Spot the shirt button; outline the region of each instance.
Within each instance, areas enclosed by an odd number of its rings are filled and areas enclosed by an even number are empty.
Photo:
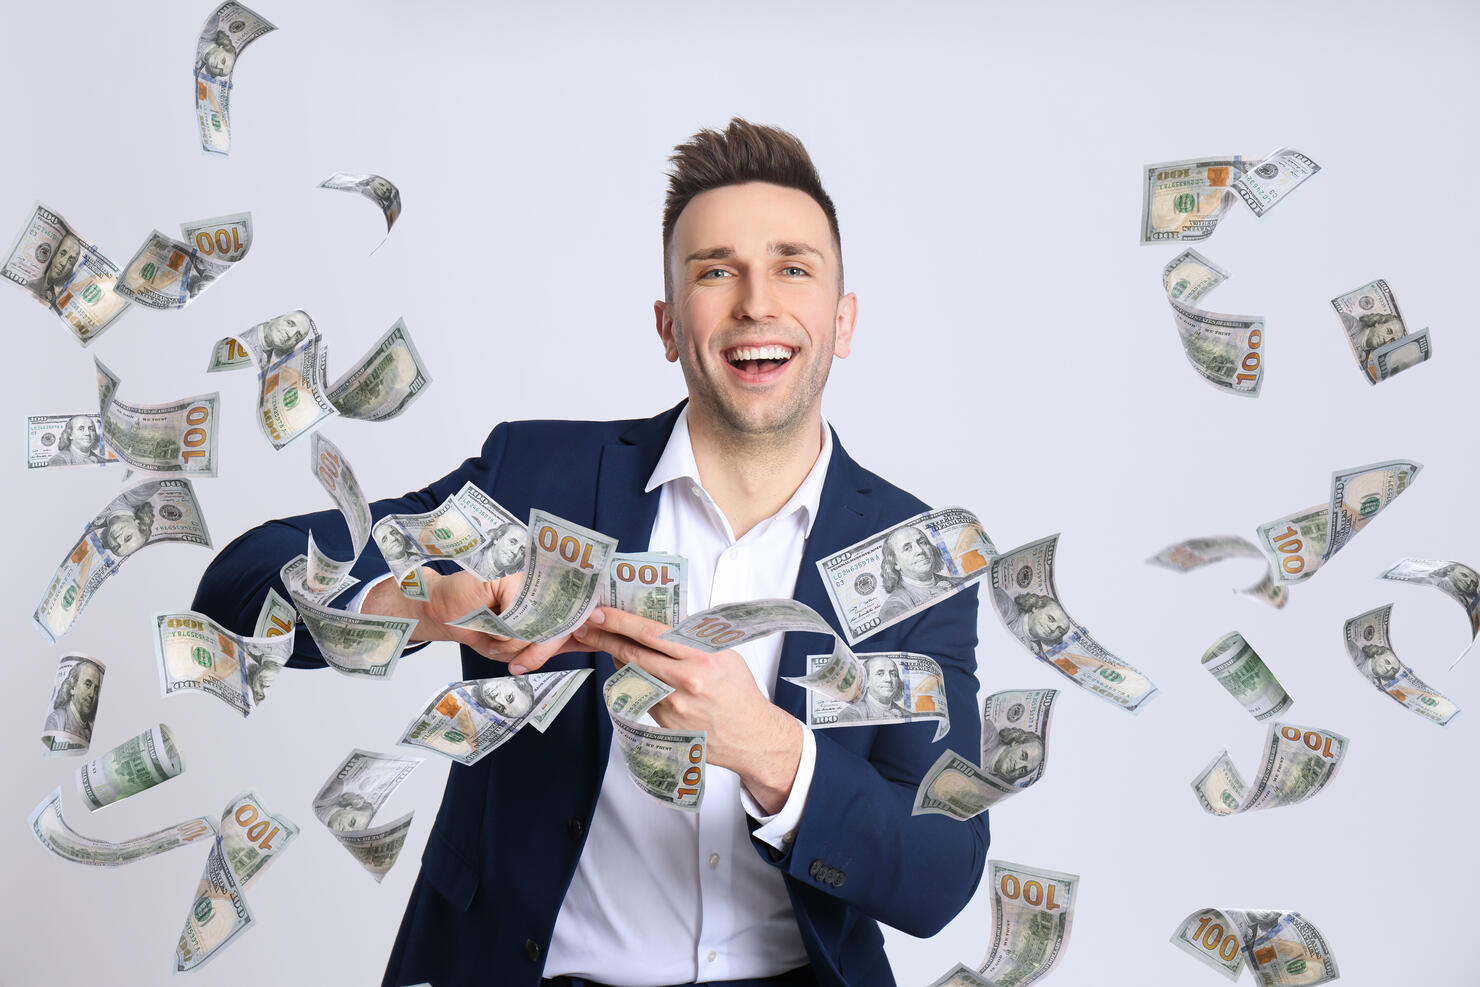
[[[706,961],[711,963],[715,961],[717,957],[717,951],[712,950],[708,952],[706,957]]]
[[[716,853],[711,853],[708,858],[708,862],[711,867],[715,868],[719,865],[721,858],[720,854]]]
[[[741,551],[737,548],[730,548],[726,553],[726,558],[731,561],[736,561],[739,557]]]

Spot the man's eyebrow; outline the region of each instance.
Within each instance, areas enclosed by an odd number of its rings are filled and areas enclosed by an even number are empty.
[[[685,264],[701,261],[730,259],[734,257],[735,253],[732,247],[711,247],[695,251],[685,258]]]
[[[821,251],[806,243],[798,241],[776,241],[768,244],[767,251],[770,255],[785,257],[812,255],[821,260],[825,259]],[[723,260],[733,259],[736,255],[733,247],[719,246],[697,250],[687,256],[684,262],[686,264],[698,261]]]

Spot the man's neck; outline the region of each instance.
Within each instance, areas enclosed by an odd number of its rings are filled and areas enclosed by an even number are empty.
[[[757,436],[741,435],[718,427],[694,413],[691,404],[688,419],[691,444],[702,485],[725,516],[737,540],[761,521],[772,516],[789,500],[811,471],[822,449],[822,428],[820,411],[816,408],[790,433]]]

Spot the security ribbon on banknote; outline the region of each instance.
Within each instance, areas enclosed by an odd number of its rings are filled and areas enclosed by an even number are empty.
[[[314,813],[336,839],[366,870],[379,883],[394,863],[404,843],[415,811],[379,826],[370,825],[378,811],[422,759],[398,757],[355,748],[344,760],[320,789],[313,801]]]
[[[534,672],[518,676],[507,675],[452,683],[438,692],[404,730],[397,743],[426,749],[464,765],[473,765],[505,743],[527,723],[542,732],[593,670],[585,668],[550,672]]]
[[[120,381],[101,361],[94,357],[99,397],[99,412],[103,439],[109,451],[135,471],[170,475],[217,476],[216,460],[219,394],[214,392],[160,404],[138,405],[121,402],[116,395]]]
[[[47,755],[79,755],[88,751],[106,670],[102,661],[86,653],[74,652],[64,655],[59,661],[43,724],[41,739]]]
[[[105,465],[118,462],[118,458],[107,446],[102,437],[102,418],[93,412],[73,415],[33,415],[27,417],[27,470],[44,468]]]
[[[1269,725],[1259,774],[1252,787],[1246,785],[1224,749],[1192,782],[1192,790],[1207,813],[1220,816],[1293,805],[1312,798],[1334,779],[1345,757],[1349,742],[1347,738],[1331,731],[1276,722]]]
[[[1058,965],[1067,946],[1076,902],[1079,876],[1015,864],[1000,860],[989,860],[988,865],[993,897],[993,929],[989,952],[978,971],[994,987],[1024,987],[1046,976]]]
[[[1316,926],[1298,912],[1205,908],[1194,912],[1182,921],[1170,939],[1173,944],[1235,982],[1247,961],[1261,987],[1274,987],[1319,985],[1338,979],[1339,973],[1334,956],[1324,936]]]
[[[943,676],[938,663],[927,655],[900,652],[855,654],[844,652],[807,657],[810,671],[806,676],[784,678],[807,689],[806,724],[815,729],[922,721],[936,722],[935,743],[948,734],[950,723]]]
[[[1058,535],[1054,534],[993,558],[990,568],[991,593],[994,606],[1005,625],[1033,657],[1052,666],[1078,686],[1134,714],[1159,691],[1146,675],[1105,649],[1083,626],[1069,616],[1059,598],[1054,573]]]
[[[76,773],[77,788],[92,812],[176,777],[185,769],[184,761],[173,734],[165,724],[161,723],[124,742],[107,752],[79,766]]]
[[[86,346],[117,320],[129,307],[128,299],[114,291],[119,275],[118,267],[71,227],[58,213],[37,202],[0,268],[0,275],[21,287],[58,316],[81,344]]]
[[[343,674],[389,679],[417,623],[417,619],[356,613],[330,608],[303,591],[301,573],[306,567],[306,556],[298,556],[284,566],[281,574],[299,618],[329,665]]]
[[[1189,247],[1171,260],[1163,269],[1163,285],[1187,359],[1202,377],[1216,387],[1230,393],[1257,398],[1262,385],[1263,367],[1262,347],[1265,325],[1263,316],[1216,313],[1197,308],[1195,303],[1229,277],[1228,273]]]
[[[1426,360],[1432,355],[1428,328],[1410,336],[1393,293],[1385,280],[1379,279],[1330,300],[1339,318],[1358,366],[1372,385]]]
[[[1458,603],[1468,617],[1472,635],[1471,646],[1480,631],[1480,571],[1461,562],[1450,560],[1443,561],[1404,557],[1379,574],[1379,578],[1433,586]],[[1453,668],[1469,651],[1470,645],[1466,647],[1449,667]]]
[[[387,237],[402,208],[401,195],[397,186],[382,176],[374,174],[355,175],[344,173],[335,173],[321,182],[318,187],[327,189],[353,191],[368,199],[380,208],[385,218]]]
[[[216,834],[216,824],[208,817],[198,817],[119,843],[97,840],[78,833],[67,824],[61,812],[61,790],[59,786],[38,805],[28,818],[28,826],[42,846],[63,859],[90,866],[116,867],[159,854]]]
[[[1387,604],[1351,618],[1344,625],[1345,645],[1357,671],[1379,691],[1386,694],[1408,710],[1444,727],[1459,714],[1460,710],[1454,702],[1425,683],[1409,666],[1396,656],[1391,640],[1390,623],[1392,604]]]
[[[1265,574],[1259,582],[1245,589],[1235,591],[1263,601],[1280,610],[1288,601],[1289,587],[1279,582],[1265,555],[1256,545],[1241,537],[1225,535],[1190,539],[1167,547],[1145,561],[1173,571],[1188,572],[1229,558],[1240,557],[1256,558],[1265,561]]]
[[[1201,663],[1226,691],[1231,695],[1257,720],[1264,720],[1280,714],[1293,705],[1293,700],[1259,656],[1239,632],[1233,631],[1219,638],[1202,656]]]
[[[247,637],[235,634],[206,615],[191,611],[165,611],[153,615],[155,630],[155,650],[163,698],[185,691],[201,691],[215,697],[247,717],[263,699],[268,689],[292,655],[292,638],[287,636],[265,637]]]
[[[1291,192],[1321,170],[1321,166],[1302,152],[1286,147],[1280,147],[1249,168],[1230,184],[1230,188],[1250,209],[1258,217],[1262,217]]]
[[[229,107],[234,67],[238,56],[256,39],[276,29],[274,25],[251,9],[237,2],[226,2],[217,7],[205,20],[197,44],[194,73],[196,114],[202,151],[225,156],[230,150],[230,122]]]
[[[1249,164],[1242,156],[1233,155],[1150,164],[1144,167],[1140,238],[1141,244],[1178,241],[1187,242],[1206,239],[1215,231],[1218,222],[1235,200],[1230,188],[1232,182],[1240,177]]]
[[[1035,784],[1044,774],[1049,728],[1057,689],[1033,689],[1000,691],[986,698],[983,705],[982,744],[979,764],[951,750],[945,751],[925,774],[917,789],[911,815],[944,814],[964,822],[1004,799]]]

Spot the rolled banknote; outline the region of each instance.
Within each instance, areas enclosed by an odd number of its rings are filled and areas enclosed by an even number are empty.
[[[948,749],[925,774],[917,791],[911,815],[934,813],[947,815],[964,822],[1006,798],[1037,783],[1046,768],[1046,750],[1056,689],[1002,690],[984,700],[981,756],[979,765]]]
[[[88,654],[74,652],[64,655],[59,661],[42,728],[41,740],[47,755],[77,755],[85,753],[89,747],[106,669],[102,661]]]
[[[1052,535],[993,558],[989,572],[993,604],[1010,633],[1017,638],[1034,658],[1049,664],[1080,687],[1134,714],[1159,691],[1147,676],[1109,652],[1080,624],[1070,617],[1059,599],[1054,573],[1058,534]]]
[[[1412,712],[1442,726],[1446,725],[1460,713],[1454,702],[1428,685],[1397,657],[1393,648],[1390,633],[1391,603],[1349,619],[1344,626],[1344,637],[1346,648],[1358,672],[1378,689]]]
[[[1466,564],[1452,560],[1442,561],[1404,557],[1379,574],[1379,578],[1430,585],[1436,587],[1460,605],[1469,619],[1473,641],[1480,632],[1480,572]],[[1468,645],[1449,667],[1454,667],[1469,651]]]
[[[1234,201],[1229,185],[1242,175],[1248,164],[1242,156],[1233,155],[1151,164],[1144,166],[1140,237],[1141,244],[1175,241],[1198,241],[1211,236],[1221,218]]]
[[[416,619],[356,613],[331,608],[316,601],[299,589],[300,583],[289,570],[305,557],[299,556],[284,566],[283,578],[299,617],[329,665],[343,674],[388,679],[392,674],[417,623]]]
[[[75,415],[35,415],[27,417],[27,469],[59,467],[108,465],[117,462],[119,458],[103,442],[101,415],[84,413]]]
[[[67,824],[61,812],[61,790],[59,786],[38,805],[28,818],[28,826],[41,845],[56,855],[72,862],[92,866],[115,867],[156,855],[216,834],[216,824],[209,817],[198,817],[119,843],[97,840],[78,833]]]
[[[1262,217],[1291,192],[1321,170],[1321,166],[1304,154],[1289,147],[1279,147],[1233,181],[1230,188],[1250,209],[1256,217]]]
[[[208,256],[198,251],[191,245],[154,229],[125,265],[114,288],[115,292],[132,302],[156,310],[179,310],[185,307],[207,287],[230,269],[232,263],[214,255]]]
[[[226,2],[217,7],[206,19],[198,39],[194,73],[196,114],[202,151],[225,156],[230,150],[230,123],[229,106],[235,62],[245,48],[258,38],[277,28],[258,13],[237,2]]]
[[[366,421],[385,421],[400,415],[424,390],[431,378],[413,342],[403,319],[398,319],[361,359],[330,388],[329,399],[341,416]]]
[[[290,590],[290,596],[305,596],[320,604],[337,594],[342,593],[360,582],[356,577],[346,575],[326,593],[316,591],[309,587],[309,563],[306,555],[300,555],[291,560],[279,570],[284,586]],[[323,561],[321,556],[320,566],[331,564]],[[312,549],[312,539],[310,533],[309,542]],[[268,602],[264,599],[264,611]],[[291,612],[297,618],[296,610]],[[259,610],[259,620],[263,618]]]
[[[786,679],[807,689],[806,724],[814,729],[934,720],[936,727],[933,743],[948,734],[950,722],[942,673],[938,663],[928,656],[901,652],[844,654],[840,662],[835,655],[813,655],[808,657],[809,676]],[[852,701],[841,699],[839,692],[855,691]],[[840,665],[849,670],[840,675],[831,674]]]
[[[432,511],[420,514],[388,514],[374,523],[371,532],[385,562],[401,584],[403,593],[410,598],[424,600],[428,598],[424,582],[418,574],[424,562],[436,559],[458,559],[479,551],[486,546],[486,537],[478,524],[461,509],[455,497],[450,497]]]
[[[246,637],[235,634],[206,615],[190,611],[167,611],[154,614],[156,655],[163,697],[191,690],[206,692],[246,716],[265,698],[265,693],[292,655],[292,637]]]
[[[254,628],[253,637],[263,637],[292,636],[298,617],[295,609],[270,586]]]
[[[1329,501],[1264,524],[1257,529],[1260,539],[1280,581],[1292,584],[1306,580],[1413,482],[1423,467],[1420,463],[1407,461],[1387,461],[1333,472]]]
[[[55,571],[33,614],[33,623],[52,644],[70,628],[102,583],[116,572],[126,558],[147,545],[174,541],[211,547],[208,530],[188,478],[145,481],[127,489],[112,500],[89,524]]]
[[[485,580],[497,579],[520,571],[525,564],[528,542],[528,533],[525,525],[469,480],[452,498],[465,516],[471,519],[485,537],[484,546],[468,557],[457,559],[459,565],[476,573]]]
[[[345,759],[320,789],[313,801],[314,813],[336,839],[379,883],[394,863],[404,842],[414,811],[386,824],[374,827],[370,825],[378,811],[422,759],[398,757],[355,748]]]
[[[0,274],[27,291],[58,316],[81,344],[86,346],[117,320],[129,307],[128,299],[114,291],[119,275],[119,268],[71,227],[60,215],[38,202],[8,253]]]
[[[822,580],[850,646],[876,632],[938,603],[983,578],[996,549],[975,515],[968,510],[954,507],[925,512],[817,561]]]
[[[1291,805],[1313,798],[1335,778],[1349,746],[1349,739],[1330,731],[1276,722],[1268,727],[1260,773],[1252,787],[1246,785],[1229,758],[1227,751],[1221,751],[1192,782],[1192,790],[1207,813],[1220,816]]]
[[[373,202],[382,210],[386,223],[387,235],[401,212],[401,196],[397,186],[382,176],[373,174],[355,175],[344,173],[335,173],[321,182],[318,187],[327,189],[351,191],[356,192]]]
[[[397,743],[424,748],[464,765],[474,764],[507,742],[522,727],[533,722],[539,713],[539,731],[555,717],[574,693],[574,689],[592,673],[590,668],[534,673],[517,676],[506,675],[452,683],[434,695],[403,732]]]
[[[1257,397],[1262,385],[1262,345],[1264,334],[1264,317],[1215,313],[1197,307],[1193,304],[1229,277],[1228,273],[1190,247],[1171,260],[1163,269],[1163,284],[1187,359],[1203,378],[1219,389],[1244,396]]]
[[[1385,280],[1378,279],[1332,299],[1331,304],[1341,322],[1358,366],[1372,385],[1414,364],[1426,360],[1430,354],[1427,329],[1422,331],[1422,341],[1416,336],[1404,342],[1409,333],[1393,293]],[[1382,374],[1378,372],[1376,355],[1383,351]],[[1406,356],[1395,359],[1393,355],[1401,351]],[[1416,359],[1406,357],[1410,350]]]
[[[1278,582],[1273,569],[1265,556],[1256,545],[1241,537],[1226,535],[1189,539],[1167,547],[1148,559],[1148,563],[1175,571],[1187,572],[1230,558],[1239,557],[1257,558],[1266,561],[1264,577],[1254,585],[1236,592],[1259,599],[1278,609],[1283,608],[1288,600],[1289,587]]]
[[[1284,712],[1293,704],[1293,700],[1259,656],[1239,632],[1233,631],[1219,638],[1202,656],[1201,663],[1226,691],[1231,695],[1257,720],[1264,720]]]
[[[1079,876],[1019,865],[999,860],[988,860],[993,897],[993,930],[989,953],[977,971],[996,987],[1024,987],[1046,976],[1057,966],[1067,945],[1071,929]]]
[[[1319,985],[1338,979],[1339,973],[1333,953],[1319,929],[1297,912],[1204,908],[1194,912],[1182,921],[1170,940],[1174,945],[1231,979],[1237,981],[1247,959],[1258,983],[1267,987],[1278,985]]]
[[[681,623],[686,613],[687,560],[681,556],[658,552],[626,553],[614,552],[609,562],[607,576],[602,585],[598,605],[614,608],[671,626]]]
[[[102,435],[109,451],[134,471],[174,475],[217,476],[216,461],[219,393],[210,393],[161,404],[138,405],[122,402],[115,396],[120,380],[101,361],[93,357],[98,386]]]
[[[184,762],[173,734],[162,722],[79,767],[76,774],[77,786],[91,812],[136,794],[177,776],[184,770]]]

